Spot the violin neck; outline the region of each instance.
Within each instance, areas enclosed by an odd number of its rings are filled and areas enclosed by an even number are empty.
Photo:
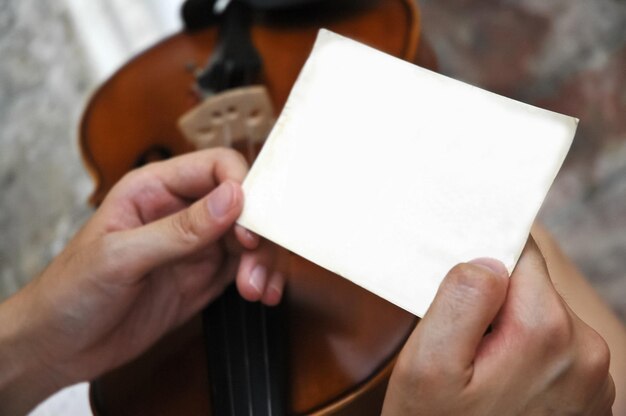
[[[286,414],[285,357],[283,346],[284,335],[281,308],[268,308],[260,303],[250,303],[240,297],[233,284],[215,301],[203,311],[203,322],[209,369],[212,416],[281,416]],[[256,81],[262,69],[262,61],[250,38],[250,11],[248,6],[241,2],[232,2],[220,20],[218,42],[206,68],[197,77],[197,89],[205,99],[202,104],[181,118],[180,126],[185,135],[199,148],[221,145],[232,146],[237,138],[245,138],[247,143],[247,153],[251,161],[255,153],[255,144],[262,142],[270,131],[273,120],[270,99],[265,88],[240,88]]]
[[[203,311],[204,334],[206,343],[211,388],[212,416],[285,416],[285,393],[286,367],[283,343],[285,339],[283,316],[281,306],[270,308],[259,303],[248,302],[241,298],[233,284],[223,295]]]

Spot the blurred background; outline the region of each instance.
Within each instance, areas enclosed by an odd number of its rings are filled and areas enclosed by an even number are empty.
[[[424,34],[438,56],[440,72],[498,93],[582,119],[575,142],[539,216],[620,317],[626,322],[626,0],[420,0]],[[77,145],[77,126],[82,110],[94,89],[132,55],[180,28],[179,9],[182,0],[69,0],[50,2],[31,0],[0,0],[0,234],[0,300],[10,295],[37,275],[92,213],[86,202],[93,186],[81,163]],[[38,414],[88,414],[85,384],[46,410],[40,409]]]
[[[582,119],[575,144],[539,216],[619,315],[626,321],[626,92],[626,1],[616,0],[420,0],[424,35],[433,47],[439,60],[440,72],[502,94]],[[0,269],[0,298],[5,298],[38,274],[91,213],[86,201],[93,186],[82,165],[76,143],[77,122],[90,93],[130,56],[180,28],[179,13],[180,0],[147,0],[130,2],[121,0],[70,0],[50,2],[31,0],[0,0]]]

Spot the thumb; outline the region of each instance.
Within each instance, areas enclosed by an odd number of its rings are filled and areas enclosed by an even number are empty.
[[[421,366],[426,362],[441,370],[440,374],[466,376],[472,364],[478,347],[489,325],[494,319],[505,300],[509,280],[507,271],[503,264],[494,259],[478,259],[471,262],[457,265],[445,277],[432,304],[409,341],[414,344],[413,360],[427,360],[417,362]]]
[[[189,207],[174,214],[135,229],[123,231],[123,236],[116,236],[117,246],[114,251],[118,257],[115,262],[125,268],[125,274],[138,277],[144,275],[155,268],[175,260],[180,259],[195,253],[220,239],[230,228],[239,216],[243,206],[243,195],[240,185],[232,181],[225,181],[215,189],[207,196],[196,202]]]

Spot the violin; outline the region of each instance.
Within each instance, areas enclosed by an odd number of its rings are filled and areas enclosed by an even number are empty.
[[[110,189],[125,173],[146,163],[206,147],[224,145],[233,147],[252,160],[270,129],[312,47],[318,29],[322,26],[401,58],[432,68],[436,65],[432,52],[420,36],[419,10],[413,0],[298,0],[293,7],[280,6],[281,0],[234,0],[221,15],[212,14],[214,3],[206,0],[189,0],[183,7],[186,29],[166,39],[130,60],[96,91],[85,109],[80,125],[79,138],[83,161],[97,184],[89,202],[98,206]],[[271,308],[242,300],[232,286],[199,316],[167,335],[139,358],[94,380],[90,388],[91,407],[95,415],[330,415],[379,415],[394,360],[416,323],[417,318],[355,285],[293,254],[284,254],[289,279],[281,307]]]

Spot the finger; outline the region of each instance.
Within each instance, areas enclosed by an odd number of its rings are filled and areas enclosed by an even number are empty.
[[[601,391],[597,394],[593,401],[592,406],[595,410],[592,414],[596,415],[612,415],[612,410],[616,397],[616,393],[614,381],[611,375],[609,373],[602,384]]]
[[[614,383],[609,372],[611,357],[611,352],[607,343],[597,331],[590,327],[574,315],[573,322],[575,340],[571,339],[569,344],[576,346],[576,353],[577,357],[571,370],[571,379],[580,379],[577,383],[571,383],[570,391],[577,393],[576,396],[582,404],[587,403],[594,403],[596,408],[606,406],[611,407],[614,400]],[[603,414],[597,412],[593,414]]]
[[[606,409],[606,415],[612,415],[612,409],[616,399],[616,389],[613,377],[609,374],[607,382],[607,386],[604,392],[605,397]]]
[[[589,412],[588,414],[601,416],[611,415],[616,396],[615,385],[612,376],[607,373],[605,377],[594,384],[588,382],[585,378],[581,378],[581,373],[576,374],[569,377],[573,380],[565,380],[570,382],[569,386],[571,396],[576,406],[581,409],[586,408]],[[582,388],[584,386],[587,388]]]
[[[229,180],[241,183],[247,174],[248,166],[242,155],[235,150],[223,148],[214,148],[187,154],[160,162],[148,165],[144,169],[157,176],[171,193],[182,198],[191,199],[197,199],[207,194],[220,183]]]
[[[224,238],[225,246],[228,252],[235,255],[239,255],[246,250],[255,250],[260,245],[260,237],[254,233],[237,224],[233,228]]]
[[[412,341],[417,352],[414,359],[427,361],[441,369],[442,373],[448,376],[458,376],[462,378],[471,376],[471,370],[476,351],[483,337],[505,300],[509,280],[507,271],[502,263],[491,259],[478,259],[471,262],[455,266],[444,279],[432,304],[414,333],[415,337]]]
[[[281,300],[286,280],[284,274],[280,271],[274,271],[271,275],[267,284],[263,295],[261,301],[266,305],[271,306],[275,306],[279,304]]]
[[[524,275],[524,280],[530,282],[535,286],[540,287],[552,287],[552,282],[549,276],[547,267],[544,256],[536,242],[532,236],[530,235],[515,268],[511,276]]]
[[[163,161],[152,163],[129,173],[116,184],[106,197],[95,218],[101,218],[107,230],[111,231],[110,218],[121,218],[115,224],[117,229],[126,229],[140,226],[176,212],[200,198],[205,196],[219,184],[227,180],[242,183],[248,169],[245,159],[236,151],[223,148],[216,148],[187,154]],[[128,212],[136,212],[136,218],[127,216]]]
[[[475,373],[482,373],[488,377],[500,373],[504,365],[512,372],[532,374],[534,367],[528,365],[528,360],[545,361],[547,356],[559,356],[571,341],[572,327],[571,314],[553,286],[543,257],[532,237],[529,237],[510,279],[506,301],[493,324],[493,331],[484,341],[474,364]]]
[[[551,281],[544,258],[533,238],[530,236],[511,276],[509,291],[509,299],[498,319],[504,323],[518,322],[527,327],[539,327],[545,322],[545,318],[551,314],[556,308],[562,308],[562,302]]]
[[[241,296],[245,299],[252,302],[260,300],[264,292],[268,277],[268,266],[260,262],[259,262],[255,256],[246,255],[242,255],[239,269],[236,280],[236,285]]]
[[[244,247],[250,250],[253,250],[257,248],[260,242],[260,237],[255,233],[251,231],[240,225],[236,225],[234,228],[237,239]]]
[[[261,300],[265,292],[270,277],[274,270],[276,258],[276,253],[275,246],[267,241],[263,241],[257,250],[242,253],[240,265],[236,280],[238,290],[242,297],[249,301],[257,301]]]
[[[234,182],[228,181],[223,183],[206,197],[196,202],[188,208],[177,213],[144,226],[118,233],[109,234],[109,242],[114,245],[112,263],[125,270],[125,275],[138,278],[155,268],[175,260],[183,258],[201,250],[222,237],[234,223],[240,214],[243,206],[243,195],[240,185]]]

